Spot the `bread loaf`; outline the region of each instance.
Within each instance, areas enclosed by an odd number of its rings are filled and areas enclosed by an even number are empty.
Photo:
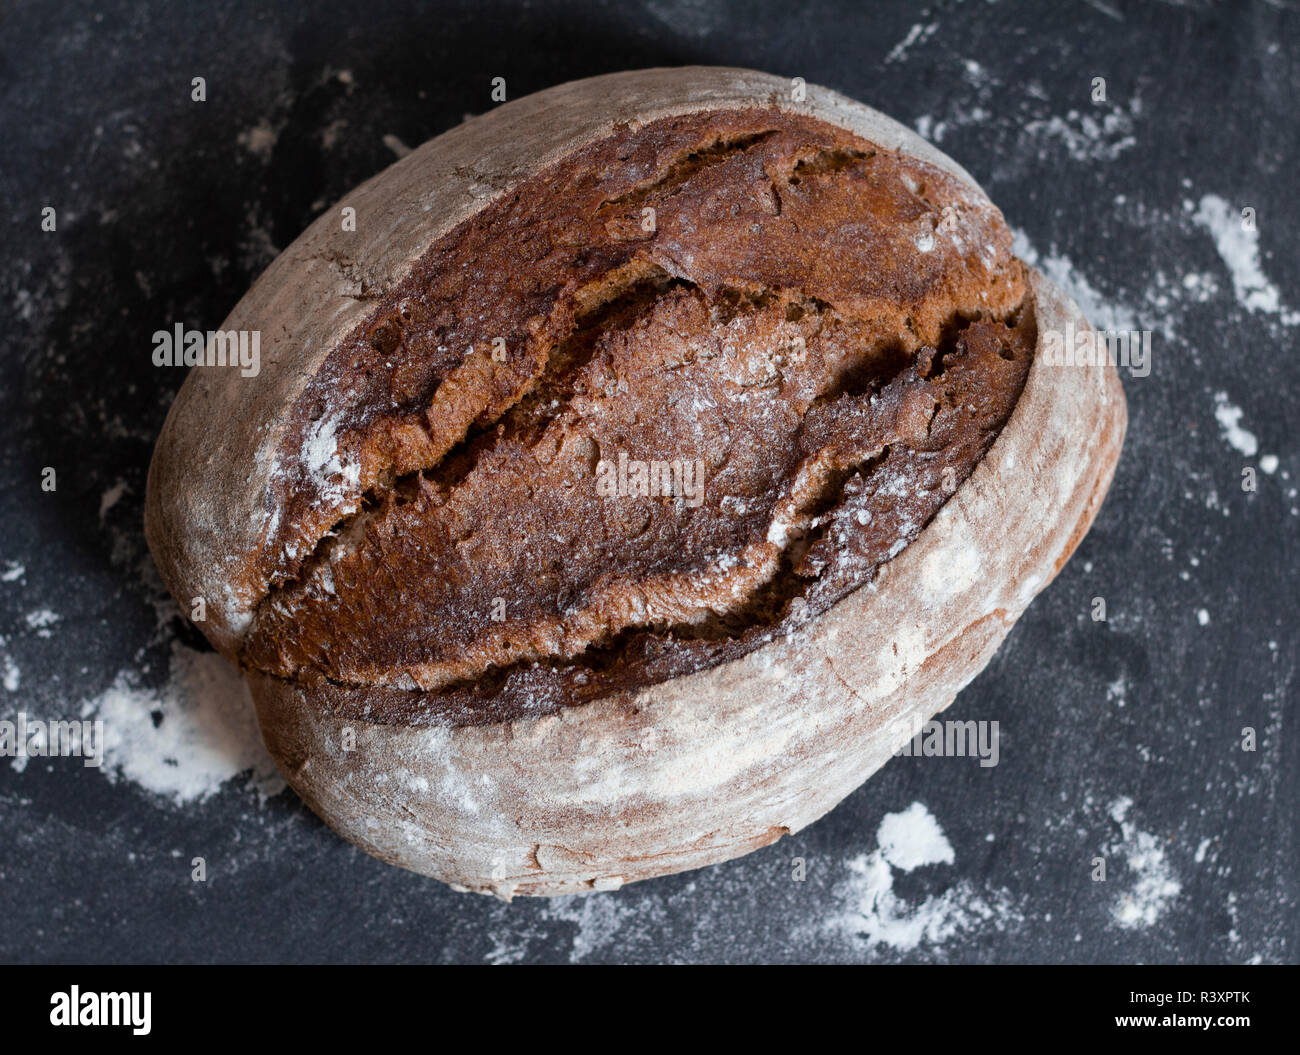
[[[505,896],[603,889],[740,855],[811,823],[861,783],[982,668],[1021,611],[1062,565],[1095,516],[1118,459],[1126,411],[1114,366],[1053,367],[1034,358],[1042,333],[1088,326],[1074,305],[1014,255],[1004,219],[965,171],[899,124],[831,92],[740,69],[690,68],[631,72],[575,82],[509,103],[427,143],[328,210],[267,269],[222,328],[261,331],[262,365],[256,378],[218,367],[194,367],[168,416],[151,467],[145,529],[166,584],[184,605],[205,598],[204,633],[250,680],[265,742],[293,788],[337,831],[378,857],[460,886]]]

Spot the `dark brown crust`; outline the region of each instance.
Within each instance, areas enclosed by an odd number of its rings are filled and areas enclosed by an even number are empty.
[[[928,164],[894,154],[828,124],[772,110],[695,114],[618,132],[539,174],[441,240],[328,360],[290,412],[289,446],[306,445],[327,414],[343,458],[358,462],[368,508],[318,536],[330,478],[288,477],[279,524],[289,550],[243,654],[249,668],[319,686],[342,710],[385,722],[475,724],[533,715],[706,668],[749,651],[826,610],[915,537],[992,443],[1018,398],[1035,344],[1032,311],[1020,311],[1026,285],[999,214],[957,180]],[[709,482],[698,510],[670,498],[599,499],[594,484],[600,452],[666,462],[701,460]],[[505,337],[504,356],[489,355],[493,335]],[[654,231],[638,222],[652,207]]]

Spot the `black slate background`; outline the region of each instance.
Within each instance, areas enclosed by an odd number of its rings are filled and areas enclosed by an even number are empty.
[[[819,824],[739,861],[580,900],[497,904],[379,864],[336,837],[288,792],[263,802],[237,780],[198,805],[179,807],[69,760],[0,769],[0,957],[7,961],[728,961],[1195,962],[1294,961],[1299,940],[1296,699],[1298,329],[1241,306],[1209,236],[1189,224],[1183,202],[1211,194],[1257,209],[1262,267],[1288,307],[1300,306],[1300,262],[1296,261],[1300,12],[1291,4],[984,3],[884,4],[700,3],[323,3],[275,9],[256,0],[186,4],[10,3],[0,16],[0,210],[7,262],[0,272],[0,428],[3,432],[1,559],[24,563],[25,578],[0,584],[0,637],[23,676],[3,709],[71,716],[124,670],[164,671],[172,634],[203,647],[178,618],[156,634],[157,594],[138,529],[148,456],[181,374],[152,367],[150,333],[177,320],[215,327],[261,269],[323,208],[393,159],[385,133],[415,145],[489,106],[489,80],[504,75],[511,98],[577,77],[624,68],[702,63],[752,66],[830,86],[926,129],[978,179],[1038,251],[1067,257],[1105,303],[1131,306],[1138,326],[1157,330],[1152,375],[1125,379],[1132,424],[1114,487],[1092,532],[949,715],[1001,721],[1001,765],[983,770],[968,759],[896,759]],[[935,815],[955,850],[955,862],[898,875],[894,893],[914,908],[933,895],[997,910],[935,941],[873,946],[821,925],[846,911],[847,861],[873,851],[880,818],[918,801]],[[1130,822],[1153,836],[1181,890],[1151,927],[1122,928],[1112,909],[1134,882],[1110,805],[1131,797]],[[1249,459],[1226,443],[1213,412],[1222,389],[1281,467],[1248,495],[1238,481]],[[1032,122],[1118,114],[1119,131],[1077,149]],[[1179,275],[1214,273],[1220,289],[1202,301],[1177,293]],[[238,136],[265,119],[279,133],[265,157],[243,147]],[[26,624],[25,613],[48,606],[62,617],[46,638]],[[1109,881],[1090,882],[1090,859],[1111,847]],[[119,479],[128,489],[100,523],[100,498]],[[1088,95],[1093,76],[1107,78],[1108,103],[1095,107]],[[188,860],[205,855],[210,881],[191,883]],[[1257,753],[1237,749],[1243,725],[1260,731]],[[886,61],[914,25],[937,27]],[[1149,295],[1159,274],[1174,280],[1168,303]],[[58,208],[58,232],[40,232],[42,206]],[[191,77],[207,77],[208,102],[190,102]],[[41,467],[58,468],[58,492],[40,491]],[[1108,622],[1088,618],[1092,597],[1107,598]],[[791,858],[808,860],[807,882],[790,881]],[[348,124],[328,150],[321,132],[338,119]]]

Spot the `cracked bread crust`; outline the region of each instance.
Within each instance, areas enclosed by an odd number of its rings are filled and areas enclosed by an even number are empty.
[[[504,721],[639,687],[729,660],[823,611],[911,541],[987,449],[1018,398],[1034,347],[1032,312],[1022,310],[1026,284],[999,213],[978,194],[934,166],[885,149],[824,122],[771,109],[705,112],[622,129],[529,179],[435,244],[332,356],[289,411],[288,449],[300,449],[329,420],[328,473],[304,461],[283,477],[283,537],[334,515],[326,496],[351,464],[363,508],[333,525],[304,556],[288,559],[261,605],[241,658],[264,674],[353,689],[406,690],[363,700],[372,719],[429,724]],[[600,495],[598,465],[617,458],[700,467],[697,498]]]
[[[1019,394],[1032,355],[1033,329],[1027,312],[1017,326],[978,321],[959,330],[942,361],[927,349],[877,390],[839,393],[798,414],[774,393],[769,403],[780,407],[779,430],[766,413],[756,433],[698,447],[705,414],[682,420],[659,410],[670,401],[621,402],[613,421],[578,409],[546,428],[530,447],[491,434],[492,445],[451,488],[422,475],[347,530],[351,537],[333,547],[306,581],[263,607],[249,642],[249,665],[278,676],[357,689],[397,690],[378,697],[359,692],[344,709],[373,720],[431,724],[509,720],[640,687],[737,657],[825,611],[914,539],[991,444]],[[633,443],[634,456],[694,457],[697,451],[719,453],[720,467],[707,462],[702,505],[692,510],[678,498],[600,497],[595,482],[596,453],[633,431],[637,416],[667,442],[660,450]],[[714,407],[725,398],[690,380],[695,395]],[[683,440],[673,425],[697,425]],[[510,601],[495,619],[494,597]]]
[[[749,71],[693,68],[626,73],[563,86],[508,105],[436,140],[355,192],[361,238],[341,239],[324,217],[268,269],[225,326],[264,329],[263,377],[247,388],[204,368],[193,371],[168,420],[151,470],[146,529],[165,581],[177,597],[209,599],[209,639],[246,668],[267,745],[296,791],[337,830],[376,856],[464,887],[507,896],[601,889],[738,855],[806,825],[845,796],[980,669],[1034,593],[1049,581],[1094,517],[1118,455],[1125,410],[1114,368],[1046,369],[1032,355],[1039,330],[1085,321],[1047,282],[1013,258],[1002,217],[957,165],[882,115],[818,88],[793,105],[785,81]],[[682,457],[708,458],[702,504],[590,496],[593,456]],[[533,544],[525,576],[511,576],[520,540]],[[483,603],[498,595],[519,605],[497,621]],[[492,238],[513,220],[518,238]]]

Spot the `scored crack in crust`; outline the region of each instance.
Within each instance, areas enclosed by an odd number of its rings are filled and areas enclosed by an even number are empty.
[[[279,504],[262,569],[269,584],[239,658],[258,673],[308,684],[334,713],[409,724],[478,724],[536,715],[710,667],[753,650],[826,610],[914,539],[983,456],[1016,406],[1037,338],[1025,273],[998,210],[960,181],[926,162],[884,150],[833,125],[774,109],[703,112],[621,129],[528,179],[441,239],[394,289],[378,296],[367,322],[338,346],[292,406],[275,498]],[[703,463],[700,496],[603,495],[598,484],[601,463]]]

